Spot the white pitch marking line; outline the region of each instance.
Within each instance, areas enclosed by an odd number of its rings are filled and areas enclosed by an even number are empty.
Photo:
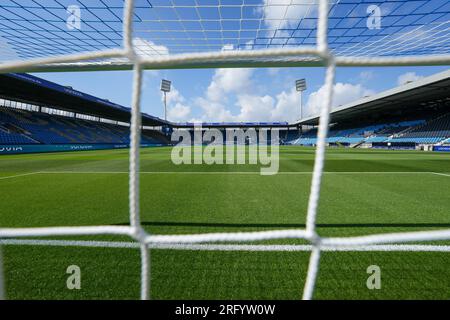
[[[171,250],[204,251],[248,251],[271,252],[307,252],[312,250],[312,245],[242,245],[240,244],[234,245],[196,244],[150,244],[148,249]],[[121,242],[99,241],[80,241],[58,240],[25,240],[10,239],[6,240],[0,240],[0,245],[21,246],[32,246],[73,247],[108,248],[115,248],[140,249],[140,244],[136,242]],[[446,245],[397,245],[379,245],[357,246],[323,246],[320,251],[335,252],[364,252],[368,251],[377,252],[387,252],[391,251],[402,252],[450,252],[450,246]]]
[[[446,174],[442,173],[432,172],[432,174],[442,176],[450,177],[450,174]]]
[[[21,177],[35,175],[43,173],[41,172],[32,172],[30,173],[22,174],[10,176],[2,177],[0,177],[0,180],[3,180],[16,178]]]
[[[246,172],[226,172],[228,171],[220,172],[222,171],[206,172],[194,171],[188,172],[184,171],[180,172],[174,172],[164,171],[158,172],[156,171],[152,172],[141,171],[140,174],[169,174],[192,175],[260,175],[259,171],[255,172],[250,171]],[[450,176],[450,175],[439,173],[422,171],[418,172],[358,172],[323,172],[323,174],[340,174],[345,175],[356,174],[354,175],[362,174],[383,174],[387,175],[394,174],[435,174],[439,175]],[[101,172],[89,171],[82,172],[74,171],[43,171],[38,174],[129,174],[129,172],[115,172],[99,171]],[[279,172],[275,175],[311,175],[313,172]]]

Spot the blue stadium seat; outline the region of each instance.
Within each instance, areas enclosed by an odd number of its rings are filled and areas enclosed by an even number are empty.
[[[351,127],[331,127],[326,143],[333,144],[357,145],[361,143],[381,143],[385,142],[398,143],[433,144],[439,143],[450,137],[450,113],[427,121],[422,119],[410,120],[391,123],[387,123],[371,125],[353,128]],[[296,137],[291,140],[287,140],[287,144],[300,145],[315,145],[317,142],[317,129],[313,129],[304,133],[300,137]]]
[[[129,137],[130,131],[129,127],[122,126],[106,123],[90,121],[79,119],[57,116],[44,113],[27,111],[7,108],[0,108],[0,124],[4,123],[8,125],[13,126],[28,134],[21,134],[9,132],[0,128],[0,143],[9,145],[20,144],[31,144],[35,143],[50,144],[130,144],[130,138]],[[166,144],[167,141],[161,140],[164,137],[150,134],[142,134],[142,144],[157,145]]]

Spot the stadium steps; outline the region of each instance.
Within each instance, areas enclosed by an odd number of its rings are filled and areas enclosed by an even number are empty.
[[[416,129],[423,127],[426,124],[421,124],[419,125],[410,127],[403,130],[390,136],[389,138],[401,137],[406,134]]]
[[[12,135],[16,136],[16,140],[21,141],[24,143],[30,143],[29,141],[30,139],[32,143],[40,144],[41,142],[36,140],[31,137],[31,133],[27,131],[22,128],[11,123],[7,123],[3,122],[4,123],[0,123],[0,130],[2,130],[3,135]]]
[[[364,139],[364,140],[352,146],[352,148],[358,148],[362,145],[366,143],[366,139]]]
[[[450,144],[450,137],[449,137],[445,138],[445,139],[441,141],[436,144],[438,146],[446,145]]]
[[[0,126],[0,144],[12,145],[13,144],[40,144],[40,142],[35,140],[30,137],[23,134],[11,132],[10,130],[5,130],[4,126]]]

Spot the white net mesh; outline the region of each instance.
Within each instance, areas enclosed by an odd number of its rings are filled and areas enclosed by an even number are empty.
[[[317,35],[319,20],[318,0],[158,0],[136,0],[132,21],[134,26],[130,38],[136,53],[143,58],[142,64],[148,68],[159,68],[174,67],[181,68],[237,66],[276,66],[323,65],[322,58],[314,48],[318,40]],[[124,37],[122,30],[124,11],[124,1],[54,0],[45,3],[33,0],[3,0],[0,9],[0,61],[24,60],[102,51],[106,54],[77,59],[48,61],[59,66],[41,64],[33,65],[38,69],[87,69],[128,69],[133,67],[133,60],[123,54],[121,50]],[[347,63],[345,57],[401,57],[410,56],[426,58],[407,62],[416,64],[443,62],[439,57],[448,53],[450,34],[449,27],[449,3],[443,0],[417,1],[375,1],[375,6],[363,1],[343,0],[328,0],[328,14],[330,27],[327,31],[328,49],[336,59],[336,64]],[[434,60],[426,59],[434,55]],[[309,48],[309,52],[300,49]]]
[[[450,239],[450,230],[376,235],[346,238],[321,238],[316,232],[316,220],[325,156],[325,141],[328,131],[336,65],[418,65],[449,64],[449,3],[445,1],[430,1],[420,2],[400,1],[380,3],[381,13],[388,13],[385,28],[370,28],[367,24],[367,5],[359,1],[274,0],[252,1],[248,0],[132,1],[78,1],[78,6],[88,15],[83,20],[87,27],[67,32],[67,20],[61,18],[61,9],[64,13],[70,5],[69,1],[53,1],[42,4],[32,0],[1,1],[0,15],[3,19],[0,31],[0,42],[8,44],[2,46],[0,72],[43,70],[101,69],[134,68],[134,80],[132,109],[129,190],[130,226],[63,227],[20,229],[0,229],[0,238],[6,239],[2,243],[28,244],[16,238],[31,237],[86,235],[124,235],[136,240],[136,246],[123,243],[36,241],[27,242],[33,245],[50,245],[139,247],[141,251],[141,299],[149,299],[149,248],[189,250],[236,250],[311,251],[310,260],[303,298],[312,299],[322,251],[369,250],[428,251],[433,249],[425,246],[387,245],[394,243],[443,240]],[[139,157],[141,113],[140,105],[143,68],[225,67],[254,66],[309,65],[313,64],[325,65],[327,94],[321,110],[315,161],[305,230],[285,230],[254,232],[159,236],[147,234],[141,226],[139,207]],[[289,238],[304,239],[312,243],[307,246],[268,246],[199,244],[220,242],[245,242]],[[0,299],[3,294],[3,278],[0,259]],[[376,14],[376,8],[372,8],[369,14]]]

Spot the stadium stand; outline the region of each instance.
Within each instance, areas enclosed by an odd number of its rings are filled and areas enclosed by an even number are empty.
[[[286,130],[286,132],[280,136],[284,137],[283,142],[284,143],[296,140],[301,136],[299,131],[297,130]]]
[[[91,150],[125,148],[130,145],[130,129],[129,125],[131,113],[129,108],[114,103],[108,100],[93,96],[83,92],[24,73],[0,74],[0,141],[1,151],[5,146],[16,147],[3,153],[52,152],[78,150]],[[171,123],[148,114],[142,113],[142,126],[141,145],[146,146],[157,146],[166,145],[170,143],[164,130],[170,127]]]
[[[3,107],[0,111],[0,145],[37,144],[129,144],[129,128],[125,126],[61,116],[44,113]],[[334,125],[330,131],[327,141],[330,145],[357,146],[363,143],[377,144],[381,143],[398,144],[435,144],[450,140],[450,113],[445,113],[427,120],[421,119],[407,120],[390,123],[385,123],[361,125],[342,124]],[[312,129],[300,134],[299,130],[286,130],[280,134],[281,144],[313,146],[317,143],[317,129]],[[170,143],[168,137],[161,132],[149,130],[144,130],[142,136],[142,143],[150,145],[166,145]]]
[[[38,112],[19,110],[8,108],[0,108],[0,143],[6,145],[29,144],[130,144],[129,127],[106,123],[59,116]],[[163,134],[149,130],[144,130],[142,136],[142,144],[159,145],[167,144],[167,139]]]
[[[129,131],[130,109],[90,95],[26,74],[8,74],[0,76],[0,145],[56,145],[87,144],[107,145],[116,144],[125,146],[130,144]],[[326,142],[331,146],[391,148],[414,148],[420,145],[437,145],[449,142],[450,134],[450,99],[445,90],[450,82],[450,71],[428,77],[409,87],[407,91],[401,87],[392,89],[336,109],[331,114],[331,127]],[[224,132],[228,129],[239,128],[272,129],[277,128],[281,130],[279,136],[280,144],[313,146],[317,144],[317,133],[318,117],[311,117],[292,124],[285,122],[226,123],[202,123],[202,129],[215,128]],[[171,145],[170,133],[178,129],[189,130],[193,142],[194,123],[173,123],[142,113],[143,130],[141,142],[145,145]],[[261,142],[258,136],[255,142],[247,139],[245,143]],[[272,141],[270,132],[266,139]],[[24,104],[32,107],[23,108]]]
[[[450,137],[450,113],[437,118],[427,122],[422,125],[417,126],[406,132],[387,141],[391,142],[406,142],[422,144],[434,144],[442,141],[449,137]]]
[[[340,144],[349,146],[361,143],[380,143],[384,142],[389,143],[435,144],[450,138],[450,112],[427,121],[423,119],[410,120],[392,123],[375,124],[354,128],[348,127],[349,125],[336,126],[331,129],[326,143],[332,144]],[[287,144],[298,145],[315,145],[317,140],[316,136],[317,131],[314,129],[303,134],[298,138],[287,141]]]
[[[450,84],[450,69],[416,81],[365,97],[355,101],[334,108],[330,115],[331,126],[326,141],[329,146],[341,145],[350,147],[377,148],[415,148],[421,150],[431,150],[430,146],[448,143],[450,135],[450,98],[448,94],[448,88]],[[317,145],[317,131],[313,129],[308,131],[304,131],[300,136],[287,141],[286,144],[301,145]],[[299,120],[297,128],[317,127],[319,123],[319,117],[315,115]]]

